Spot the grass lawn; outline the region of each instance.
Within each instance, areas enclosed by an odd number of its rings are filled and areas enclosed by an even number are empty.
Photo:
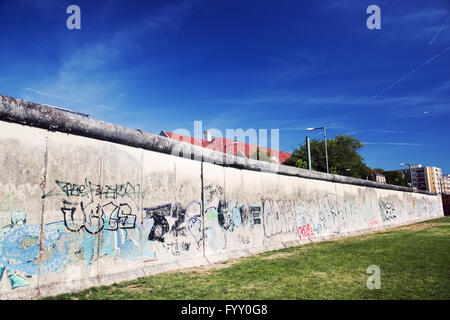
[[[385,231],[331,241],[308,244],[237,259],[214,267],[201,267],[185,270],[160,274],[108,286],[96,287],[72,294],[65,294],[45,299],[223,299],[230,300],[253,299],[443,299],[450,300],[450,216]],[[378,265],[381,270],[381,289],[370,290],[365,286],[369,276],[366,272],[369,265]]]

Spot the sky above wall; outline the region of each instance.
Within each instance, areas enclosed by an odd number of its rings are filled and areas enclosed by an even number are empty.
[[[361,140],[366,146],[361,152],[368,166],[375,168],[399,169],[401,161],[441,167],[445,173],[450,173],[450,4],[449,0],[369,1],[342,0],[288,1],[278,0],[256,1],[220,0],[148,1],[126,0],[93,1],[77,0],[0,0],[0,93],[34,102],[57,106],[88,114],[93,118],[155,133],[183,128],[193,133],[195,121],[203,121],[203,129],[216,128],[225,133],[225,129],[280,129],[280,150],[291,152],[308,136],[323,139],[322,131],[307,132],[305,128],[326,125],[328,139],[337,134],[349,134]],[[81,8],[81,30],[70,30],[66,28],[67,6],[75,4]],[[368,30],[366,8],[373,3],[381,7],[381,30]]]

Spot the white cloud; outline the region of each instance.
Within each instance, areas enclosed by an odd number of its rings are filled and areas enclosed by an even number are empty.
[[[385,145],[402,146],[423,146],[424,144],[413,143],[405,142],[363,142],[364,145]]]
[[[30,82],[24,89],[23,95],[24,99],[73,109],[84,113],[101,115],[106,111],[116,111],[121,109],[121,103],[126,99],[126,81],[129,71],[118,70],[120,60],[126,57],[129,53],[139,50],[139,42],[140,38],[151,32],[166,27],[174,30],[182,23],[183,19],[191,14],[194,6],[199,1],[183,1],[174,5],[166,5],[133,25],[115,32],[109,38],[91,42],[74,50],[66,47],[66,56],[61,57],[61,62],[57,72],[46,77]]]
[[[363,131],[379,133],[394,134],[398,134],[417,135],[431,135],[431,134],[414,131],[415,132],[409,131],[409,132],[393,130],[374,129],[366,129]]]

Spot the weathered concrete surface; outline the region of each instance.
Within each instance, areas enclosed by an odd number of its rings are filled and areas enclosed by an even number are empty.
[[[252,160],[224,156],[220,153],[173,141],[147,133],[121,127],[0,95],[0,152],[0,299],[37,298],[135,278],[164,271],[210,263],[273,249],[381,229],[443,216],[442,200],[434,194],[413,192],[409,189],[282,166],[273,166]],[[184,148],[186,158],[170,154]]]

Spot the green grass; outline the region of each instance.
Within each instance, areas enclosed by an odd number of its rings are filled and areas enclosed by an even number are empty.
[[[378,232],[339,240],[314,243],[260,254],[239,259],[225,268],[195,268],[182,272],[169,272],[112,285],[93,288],[72,294],[65,294],[45,299],[225,299],[229,300],[252,299],[446,299],[450,299],[450,217],[445,217],[388,231]],[[381,289],[370,290],[365,286],[369,275],[366,271],[369,265],[378,265],[381,270]]]

